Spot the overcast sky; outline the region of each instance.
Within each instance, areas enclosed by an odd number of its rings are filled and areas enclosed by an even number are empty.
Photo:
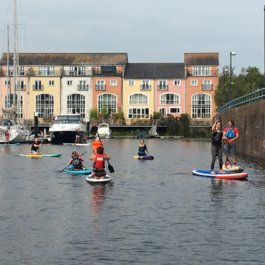
[[[64,0],[17,0],[18,6],[19,40],[19,50],[26,52],[128,52],[129,62],[183,62],[184,52],[220,52],[220,66],[229,65],[229,52],[234,50],[237,54],[233,59],[233,65],[238,73],[242,67],[257,66],[263,73],[264,69],[264,7],[265,1],[259,0],[131,0],[76,0],[72,1]],[[1,54],[6,51],[6,24],[12,24],[12,0],[0,0],[0,50]]]

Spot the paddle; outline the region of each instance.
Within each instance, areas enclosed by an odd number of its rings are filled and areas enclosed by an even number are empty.
[[[113,167],[109,162],[109,160],[106,160],[108,164],[108,169],[110,173],[114,173],[115,171]],[[96,134],[98,137],[101,144],[104,150],[103,144],[99,135],[97,131]]]
[[[69,164],[61,170],[59,170],[59,173],[63,172],[67,167],[69,167],[70,164]],[[84,152],[79,156],[82,156],[86,153],[88,152],[86,151]]]

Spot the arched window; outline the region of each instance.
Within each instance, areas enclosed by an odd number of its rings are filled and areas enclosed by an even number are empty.
[[[36,96],[36,112],[37,112],[39,117],[42,118],[51,118],[54,113],[54,98],[52,95],[48,94],[41,94]]]
[[[173,94],[167,93],[169,94],[165,94],[161,95],[160,100],[160,104],[170,104],[179,105],[179,96],[175,94]]]
[[[85,118],[85,96],[80,94],[72,94],[67,96],[67,113],[72,114],[80,114],[82,118]]]
[[[98,95],[98,109],[99,113],[103,113],[102,112],[104,108],[106,110],[108,114],[115,113],[117,113],[117,96],[112,94],[100,94],[102,95]]]
[[[147,95],[142,94],[138,93],[134,94],[129,96],[129,103],[130,105],[135,104],[148,104],[148,99]]]
[[[192,118],[210,118],[211,116],[211,100],[209,95],[205,94],[196,94],[192,96]]]
[[[16,109],[14,109],[17,115],[16,117],[19,118],[23,118],[23,97],[21,96],[17,97],[19,96],[16,94],[9,94],[5,96],[5,109],[9,109],[15,106]]]

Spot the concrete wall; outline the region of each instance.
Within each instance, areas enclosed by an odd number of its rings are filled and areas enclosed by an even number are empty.
[[[231,119],[235,121],[235,125],[239,130],[239,139],[237,145],[237,151],[239,155],[259,164],[265,167],[265,100],[260,100],[262,101],[255,102],[251,104],[233,109],[221,114],[223,125],[224,128],[228,120]]]

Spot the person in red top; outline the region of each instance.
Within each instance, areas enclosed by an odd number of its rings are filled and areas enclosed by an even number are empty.
[[[226,167],[229,166],[230,162],[229,161],[229,156],[232,156],[232,161],[235,166],[236,164],[236,142],[239,137],[239,132],[237,128],[236,129],[235,124],[233,120],[229,120],[228,123],[228,127],[225,128],[223,132],[224,145],[225,157],[225,161],[226,159],[225,165]]]
[[[93,166],[93,176],[97,178],[103,178],[106,176],[105,165],[105,160],[110,160],[110,156],[105,152],[102,146],[98,146],[100,147],[97,147],[96,152],[94,153],[90,156],[90,160],[94,161]]]
[[[5,144],[9,144],[10,135],[9,130],[6,130],[5,133]]]

